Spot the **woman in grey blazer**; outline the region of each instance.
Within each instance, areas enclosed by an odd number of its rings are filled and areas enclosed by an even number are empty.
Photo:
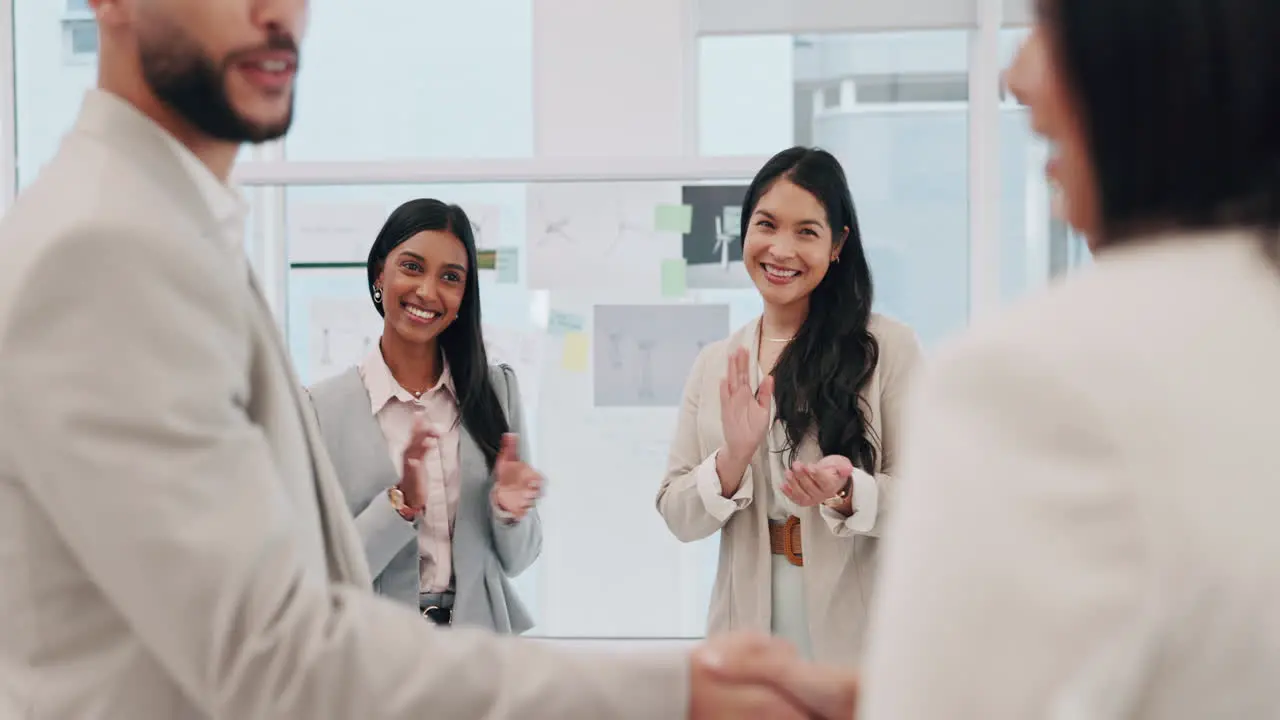
[[[367,266],[370,295],[385,324],[379,344],[358,366],[310,390],[324,441],[363,540],[377,592],[414,605],[433,623],[477,626],[508,633],[522,633],[534,624],[508,581],[532,565],[541,551],[542,533],[536,504],[543,478],[524,461],[519,393],[514,372],[507,366],[489,366],[482,335],[476,249],[469,219],[461,208],[434,199],[408,201],[391,214],[370,250]]]

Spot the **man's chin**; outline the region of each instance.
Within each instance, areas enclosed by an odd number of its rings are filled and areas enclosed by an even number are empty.
[[[246,124],[248,130],[245,142],[252,144],[261,144],[278,140],[286,136],[291,126],[292,120],[291,116],[283,120],[268,124]]]

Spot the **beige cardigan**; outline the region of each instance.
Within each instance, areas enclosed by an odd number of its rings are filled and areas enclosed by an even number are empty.
[[[728,355],[739,347],[747,348],[751,359],[750,375],[753,388],[758,384],[755,344],[759,318],[722,341],[710,345],[700,353],[688,379],[665,478],[657,496],[657,508],[676,538],[689,543],[721,531],[718,570],[710,604],[708,635],[733,630],[771,630],[771,558],[765,497],[769,487],[758,485],[756,478],[773,480],[765,442],[761,444],[734,499],[738,508],[723,522],[710,512],[699,490],[698,476],[714,472],[715,454],[724,442],[720,416],[719,384],[725,373]],[[864,392],[870,423],[880,441],[879,465],[873,474],[879,497],[875,519],[859,518],[860,530],[834,529],[817,507],[801,508],[801,541],[805,561],[803,572],[811,639],[815,660],[852,667],[859,663],[868,608],[873,585],[878,537],[889,508],[899,436],[897,429],[906,381],[920,358],[919,342],[907,325],[873,313],[870,327],[880,346],[880,360]],[[810,436],[799,446],[797,458],[807,463],[822,457],[815,436]],[[775,424],[771,432],[782,433],[781,424]]]

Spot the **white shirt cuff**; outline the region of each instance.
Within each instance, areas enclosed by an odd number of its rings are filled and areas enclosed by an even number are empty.
[[[837,511],[825,506],[820,506],[820,512],[830,530],[838,537],[848,537],[869,533],[874,529],[878,513],[879,488],[875,477],[855,467],[853,472],[852,505],[854,512],[847,518]]]
[[[490,498],[490,502],[494,515],[498,520],[507,525],[512,525],[516,523],[517,519],[515,515],[503,509],[496,499],[496,494],[491,491]]]
[[[716,468],[717,451],[702,462],[695,470],[696,477],[695,482],[698,493],[708,513],[721,523],[725,522],[734,513],[749,506],[752,498],[752,471],[749,465],[746,470],[737,492],[730,498],[724,498],[722,486]]]

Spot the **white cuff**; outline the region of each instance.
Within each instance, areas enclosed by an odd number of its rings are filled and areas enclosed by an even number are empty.
[[[496,499],[496,493],[491,490],[490,497],[490,504],[495,518],[507,525],[511,525],[516,524],[517,520],[515,515],[503,509]]]
[[[696,488],[707,512],[722,523],[738,510],[744,509],[750,505],[753,493],[752,488],[752,470],[749,464],[737,491],[731,498],[724,498],[722,486],[716,468],[717,451],[707,458],[694,470]]]
[[[830,530],[838,537],[848,537],[869,533],[874,529],[878,513],[879,488],[875,477],[855,467],[853,471],[852,505],[854,512],[847,518],[839,512],[824,505],[820,507],[820,512]]]

